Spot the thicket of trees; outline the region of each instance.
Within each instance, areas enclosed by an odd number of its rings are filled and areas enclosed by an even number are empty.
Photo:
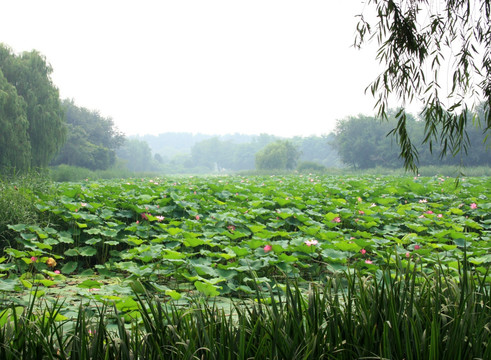
[[[107,169],[115,163],[116,158],[115,151],[124,141],[124,135],[117,130],[112,119],[102,117],[98,112],[75,106],[73,100],[60,100],[58,89],[53,84],[51,78],[52,68],[38,51],[24,52],[18,55],[5,45],[0,43],[0,172],[20,171],[62,164],[84,167],[93,170]]]
[[[0,125],[2,130],[0,134],[0,166],[3,171],[7,169],[18,171],[25,171],[31,168],[44,167],[48,165],[64,143],[66,138],[66,129],[58,90],[53,84],[50,77],[52,69],[43,56],[36,51],[26,52],[19,55],[14,54],[11,49],[0,43]]]
[[[361,115],[338,121],[336,129],[336,139],[334,143],[341,159],[344,163],[358,169],[366,169],[378,166],[392,168],[403,167],[404,161],[400,156],[400,149],[394,138],[388,135],[397,124],[396,111],[388,111],[388,120],[380,122],[373,117]],[[407,131],[418,151],[418,166],[439,165],[491,166],[491,152],[489,146],[485,141],[486,136],[480,128],[468,124],[466,128],[469,144],[468,153],[460,152],[456,156],[448,155],[440,156],[443,144],[434,142],[432,151],[427,147],[423,146],[425,134],[425,122],[415,118],[408,113],[406,123]]]
[[[102,170],[111,167],[116,162],[116,151],[124,142],[125,138],[123,134],[117,130],[112,119],[103,117],[96,111],[91,111],[85,108],[76,106],[73,100],[63,100],[62,105],[65,115],[67,134],[67,140],[57,156],[52,163],[54,165],[65,164],[75,166],[84,167],[93,170]]]

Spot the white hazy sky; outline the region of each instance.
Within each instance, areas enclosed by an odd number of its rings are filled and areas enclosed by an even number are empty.
[[[335,126],[336,120],[352,115],[373,113],[374,99],[363,91],[378,74],[374,49],[357,50],[352,47],[358,15],[363,11],[363,0],[332,1],[328,0],[192,0],[164,1],[141,0],[137,1],[83,0],[13,0],[0,2],[0,40],[18,53],[35,49],[42,53],[53,68],[52,78],[62,98],[72,98],[78,106],[99,111],[104,117],[111,117],[119,129],[127,134],[154,134],[173,131],[214,134],[238,133],[251,134],[267,133],[283,136],[328,134]]]

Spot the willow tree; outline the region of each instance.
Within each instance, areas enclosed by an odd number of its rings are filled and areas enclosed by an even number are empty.
[[[29,125],[26,114],[26,105],[23,99],[18,95],[14,86],[10,84],[4,76],[0,69],[0,166],[0,171],[22,171],[30,168],[31,150],[28,132]]]
[[[14,86],[18,95],[26,102],[26,114],[29,125],[28,131],[31,148],[31,167],[43,167],[48,165],[65,141],[66,132],[63,113],[60,102],[58,89],[54,85],[51,80],[52,69],[44,57],[36,51],[25,52],[20,55],[16,55],[7,47],[0,44],[0,68],[8,82]]]
[[[470,144],[465,127],[475,124],[486,134],[490,134],[491,124],[491,0],[368,0],[358,23],[355,46],[360,47],[369,39],[375,39],[378,45],[377,57],[384,69],[368,88],[376,99],[376,107],[380,118],[386,119],[390,102],[396,98],[397,106],[401,108],[397,115],[397,125],[392,131],[397,137],[406,169],[417,170],[418,150],[407,133],[406,105],[414,101],[420,101],[422,105],[421,118],[425,121],[424,143],[432,150],[434,143],[441,145],[440,156],[450,153],[455,156],[460,152],[467,152]],[[477,115],[479,105],[483,109],[481,119]],[[445,80],[450,73],[450,81]]]

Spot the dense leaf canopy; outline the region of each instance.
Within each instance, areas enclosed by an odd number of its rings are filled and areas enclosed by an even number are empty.
[[[28,133],[31,148],[30,161],[32,167],[43,167],[48,165],[65,141],[66,129],[64,125],[63,112],[61,108],[58,89],[53,84],[50,77],[52,69],[43,56],[36,51],[25,52],[20,55],[16,55],[7,47],[0,45],[0,69],[8,82],[15,87],[17,95],[21,97],[25,104],[24,108],[16,106],[17,110],[24,112],[29,124]],[[23,137],[23,130],[19,127],[19,136]],[[11,117],[2,121],[14,121]]]
[[[66,125],[68,129],[68,138],[66,143],[61,149],[53,164],[65,164],[88,168],[93,170],[106,169],[114,164],[116,157],[115,150],[123,144],[124,140],[124,135],[117,130],[112,119],[103,117],[96,111],[91,111],[85,108],[76,106],[73,100],[64,100],[62,105],[66,115]]]

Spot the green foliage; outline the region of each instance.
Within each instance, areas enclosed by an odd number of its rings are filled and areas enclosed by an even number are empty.
[[[112,119],[102,117],[98,112],[75,106],[73,101],[66,100],[62,103],[66,116],[66,123],[68,131],[67,141],[61,149],[59,153],[52,163],[54,165],[64,164],[74,166],[87,168],[93,170],[104,170],[114,165],[116,159],[115,150],[121,146],[124,142],[124,135],[119,132],[115,127]]]
[[[14,221],[8,225],[10,247],[3,247],[3,255],[20,273],[31,266],[42,271],[41,263],[32,265],[29,259],[34,256],[40,259],[56,258],[59,268],[65,269],[67,263],[76,263],[79,271],[123,274],[160,286],[167,286],[181,293],[181,284],[189,284],[207,295],[246,292],[252,270],[258,278],[279,280],[290,278],[310,280],[321,278],[332,272],[343,271],[349,268],[366,269],[366,260],[372,261],[373,271],[383,262],[388,248],[395,249],[401,258],[415,257],[431,271],[438,260],[454,269],[452,263],[463,258],[465,245],[469,260],[473,266],[488,266],[491,260],[487,254],[490,188],[488,178],[465,179],[458,189],[453,182],[442,177],[425,178],[399,177],[389,178],[341,176],[336,177],[299,174],[295,176],[182,178],[174,179],[152,178],[54,184],[53,190],[40,193],[30,201],[51,223],[36,226]]]
[[[394,96],[405,105],[417,99],[423,103],[422,117],[425,123],[424,132],[424,142],[431,151],[436,143],[442,145],[439,150],[441,155],[467,152],[470,143],[466,132],[475,121],[479,111],[482,116],[477,125],[488,135],[491,127],[491,2],[487,0],[460,0],[443,2],[442,6],[436,6],[433,2],[405,0],[394,1],[390,0],[370,0],[365,8],[368,13],[367,17],[360,15],[360,21],[357,27],[358,36],[354,44],[360,46],[369,38],[376,38],[379,46],[376,58],[386,67],[370,86],[371,93],[376,97],[379,117],[387,119],[389,102]],[[416,170],[419,148],[411,137],[408,130],[406,113],[403,108],[396,116],[397,124],[394,131],[401,148],[401,154],[406,168]],[[442,87],[449,72],[452,79],[446,87]],[[375,10],[376,15],[369,14],[370,10]]]
[[[65,141],[66,130],[63,119],[63,113],[60,103],[58,89],[52,84],[50,76],[52,69],[44,57],[35,51],[25,52],[18,56],[12,53],[10,49],[0,44],[0,69],[8,82],[14,86],[18,96],[23,98],[25,106],[14,105],[15,111],[9,115],[18,114],[13,117],[2,119],[2,121],[15,121],[19,129],[15,134],[24,144],[26,140],[24,133],[23,116],[29,121],[28,133],[31,150],[30,158],[32,168],[46,167],[59,150]]]
[[[283,170],[281,169],[291,170],[295,169],[297,161],[300,156],[300,153],[296,147],[289,141],[285,140],[285,141],[280,140],[268,145],[257,153],[255,159],[257,169],[262,170]]]

